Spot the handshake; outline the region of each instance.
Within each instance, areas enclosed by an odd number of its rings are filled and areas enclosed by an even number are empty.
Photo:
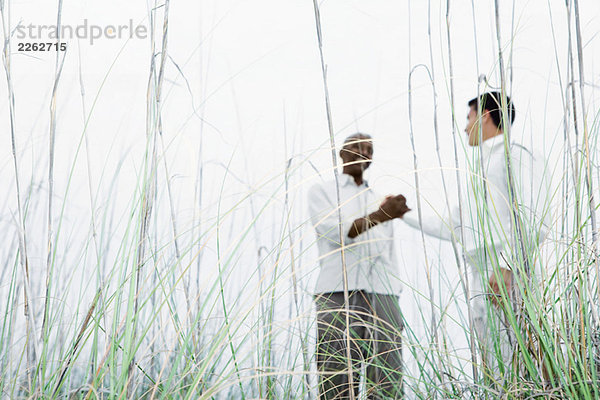
[[[398,218],[402,218],[404,214],[412,210],[406,204],[406,198],[402,195],[387,195],[380,205],[379,210],[372,214],[371,222],[379,223]],[[513,275],[510,270],[503,268],[499,268],[498,275],[494,274],[489,278],[488,285],[489,298],[492,304],[499,309],[503,307],[501,298],[504,292],[510,301],[513,282]]]
[[[407,212],[411,210],[406,204],[406,198],[402,195],[388,195],[381,204],[378,210],[368,215],[368,216],[359,218],[354,221],[348,233],[348,237],[352,239],[356,237],[365,231],[381,223],[397,218],[401,218]]]
[[[404,214],[411,210],[406,203],[406,198],[402,194],[398,195],[388,195],[380,205],[379,210],[383,215],[385,219],[383,220],[391,220],[397,218],[402,218]]]

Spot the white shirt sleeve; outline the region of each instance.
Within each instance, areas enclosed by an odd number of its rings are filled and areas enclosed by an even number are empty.
[[[451,241],[459,224],[460,218],[458,214],[459,210],[454,208],[452,213],[443,218],[439,216],[427,215],[429,216],[422,215],[422,227],[419,221],[418,214],[416,210],[409,212],[402,217],[402,220],[412,227],[418,230],[422,230],[425,234],[442,240]]]

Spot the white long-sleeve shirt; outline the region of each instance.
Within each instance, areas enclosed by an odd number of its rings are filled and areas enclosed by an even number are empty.
[[[352,239],[347,236],[354,220],[365,216],[378,209],[382,199],[371,190],[366,182],[357,186],[350,174],[341,174],[339,178],[343,240],[349,290],[363,290],[374,293],[399,295],[401,289],[393,238],[393,225],[391,221],[385,222],[371,228]],[[342,247],[339,232],[338,206],[335,180],[322,183],[316,184],[308,191],[308,206],[311,220],[316,232],[319,255],[320,272],[315,289],[315,294],[344,291],[341,251]]]
[[[548,215],[549,195],[544,163],[523,146],[516,144],[510,145],[511,163],[521,232],[520,237],[525,240],[519,240],[515,235],[513,207],[510,203],[509,188],[503,134],[481,143],[481,157],[476,157],[469,172],[466,193],[463,197],[462,210],[462,227],[460,210],[455,206],[447,216],[423,216],[422,227],[424,233],[445,240],[455,240],[462,245],[469,262],[479,264],[485,260],[485,255],[495,251],[514,255],[522,244],[528,249],[537,245],[548,231]],[[416,210],[406,214],[403,219],[408,225],[421,230]],[[461,241],[461,228],[464,233],[464,241]]]

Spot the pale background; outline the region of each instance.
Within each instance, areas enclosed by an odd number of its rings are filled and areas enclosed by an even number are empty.
[[[292,159],[289,187],[290,218],[301,280],[303,310],[310,316],[310,293],[317,271],[313,232],[307,221],[305,194],[312,183],[333,177],[323,89],[312,1],[303,0],[205,1],[172,1],[169,16],[168,55],[163,84],[163,138],[178,228],[189,244],[193,225],[208,237],[202,256],[203,275],[191,268],[199,287],[215,278],[217,254],[214,223],[220,215],[220,253],[234,255],[226,285],[229,297],[254,298],[258,284],[256,273],[257,251],[272,250],[285,237],[284,248],[290,248],[282,226],[285,199],[284,176],[287,160]],[[453,133],[455,132],[461,166],[473,150],[465,148],[466,103],[478,92],[478,76],[485,75],[492,86],[500,86],[493,1],[451,1],[450,24],[453,77],[449,76],[445,1],[324,0],[320,5],[336,144],[355,131],[367,132],[375,138],[375,157],[367,177],[380,194],[404,193],[416,209],[408,103],[412,95],[412,118],[423,200],[441,213],[445,206],[434,138],[432,85],[424,68],[418,67],[412,76],[413,93],[409,95],[409,72],[418,64],[426,65],[435,78],[440,154],[452,200],[456,204]],[[84,250],[91,244],[91,208],[97,216],[111,215],[109,232],[115,245],[104,252],[109,269],[126,226],[146,147],[146,101],[151,52],[149,39],[69,41],[57,97],[54,209],[55,227],[65,206],[55,261],[66,278],[60,289],[73,295],[65,313],[79,314],[76,304],[89,302],[95,288],[93,257]],[[549,159],[557,183],[561,178],[560,158],[564,151],[563,126],[568,48],[567,16],[564,2],[536,1],[501,1],[502,45],[512,83],[510,87],[517,111],[512,137]],[[23,54],[12,39],[12,58],[17,153],[22,190],[33,192],[27,228],[32,285],[41,294],[46,270],[49,111],[56,60],[56,52]],[[423,324],[430,320],[423,248],[419,233],[397,222],[397,244],[401,257],[400,271],[406,282],[400,303],[416,340],[425,337]],[[149,3],[108,0],[100,2],[65,0],[63,5],[62,24],[80,25],[84,18],[96,25],[128,24],[129,19],[149,27]],[[5,264],[14,250],[17,215],[5,74],[0,85],[1,144],[0,149],[0,176],[5,190],[0,220],[7,239],[0,249]],[[580,1],[588,119],[590,127],[597,112],[600,53],[600,3],[596,0]],[[453,304],[448,311],[454,317],[463,313],[449,298],[461,299],[451,246],[427,239],[426,248],[433,274],[436,303]],[[57,1],[12,1],[10,23],[56,24]],[[160,159],[157,214],[163,244],[172,238],[164,168]],[[467,356],[465,338],[448,317],[448,334],[459,355]],[[288,274],[280,283],[281,310],[290,308]],[[453,131],[449,84],[454,79],[456,126]],[[257,213],[264,209],[237,250],[232,250]],[[202,169],[202,204],[195,196]],[[162,28],[161,11],[154,21],[159,32]],[[82,106],[80,73],[84,89],[85,115]],[[43,303],[41,295],[33,299],[36,309]],[[266,262],[266,275],[274,263]]]

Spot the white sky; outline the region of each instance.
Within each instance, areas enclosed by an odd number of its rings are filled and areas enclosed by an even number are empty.
[[[284,156],[321,148],[311,159],[321,169],[331,165],[326,147],[328,138],[312,3],[308,1],[222,1],[172,2],[170,13],[168,53],[187,77],[192,95],[172,62],[165,72],[163,118],[165,140],[171,143],[169,154],[173,172],[188,176],[195,162],[200,123],[191,106],[215,128],[204,126],[205,160],[231,161],[232,169],[255,183],[281,171]],[[371,180],[388,174],[411,179],[406,174],[412,167],[408,117],[408,73],[417,64],[429,65],[434,74],[437,93],[440,143],[444,165],[452,165],[451,119],[445,21],[445,1],[432,1],[430,6],[433,65],[430,60],[428,37],[428,2],[354,1],[326,1],[321,4],[324,46],[337,142],[358,129],[376,137],[376,159],[371,172]],[[501,16],[505,59],[512,61],[513,78],[512,93],[518,111],[513,136],[528,144],[533,136],[536,148],[547,154],[557,136],[561,137],[562,102],[558,71],[564,88],[567,56],[566,10],[563,4],[539,1],[515,2],[514,17],[511,2],[502,2]],[[123,150],[130,148],[134,165],[145,133],[145,103],[150,57],[149,40],[99,39],[93,46],[81,41],[81,67],[89,119],[87,136],[94,151],[91,163],[96,175],[105,163],[121,159]],[[485,74],[492,85],[499,85],[492,2],[476,2],[474,15],[469,1],[451,2],[451,25],[457,128],[462,143],[467,101],[477,94],[477,74]],[[49,98],[52,87],[56,53],[18,53],[13,39],[13,71],[19,151],[35,159],[45,156],[49,121]],[[78,71],[78,42],[70,41],[58,95],[57,154],[57,177],[70,167],[83,127]],[[143,2],[63,2],[63,24],[78,25],[86,17],[91,25],[128,24],[130,19],[149,27],[147,7]],[[433,155],[432,91],[424,68],[418,68],[413,75],[413,120],[419,164],[424,167],[438,165]],[[581,2],[581,10],[586,82],[597,85],[598,41],[595,35],[600,6],[592,0]],[[12,27],[17,23],[56,24],[56,2],[15,1],[12,7]],[[587,87],[588,109],[594,110],[595,89]],[[1,109],[7,123],[7,95],[1,96]],[[6,135],[2,159],[9,159],[9,139]],[[284,152],[284,119],[287,127],[287,148]],[[260,155],[272,148],[277,151],[267,158]],[[384,189],[395,183],[380,181]],[[160,28],[162,15],[158,14],[156,26]]]

